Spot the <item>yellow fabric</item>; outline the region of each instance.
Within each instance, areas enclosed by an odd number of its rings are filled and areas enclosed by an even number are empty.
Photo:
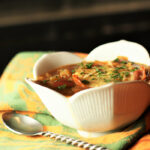
[[[143,145],[143,147],[150,148],[150,144],[145,144],[145,140],[139,140],[135,146],[131,145],[134,143],[144,134],[149,132],[150,126],[150,113],[148,110],[135,122],[131,125],[120,131],[118,131],[100,137],[87,139],[80,136],[75,129],[70,128],[62,124],[55,119],[48,111],[43,104],[40,99],[33,90],[24,80],[25,77],[33,77],[32,72],[33,66],[37,59],[41,56],[48,52],[23,52],[16,55],[9,63],[1,77],[0,84],[0,149],[5,150],[60,150],[58,149],[67,150],[82,150],[82,148],[74,147],[69,145],[62,142],[56,141],[48,137],[44,137],[40,136],[32,137],[14,134],[5,127],[2,121],[1,116],[4,112],[15,110],[16,111],[23,114],[28,115],[38,120],[43,124],[46,131],[50,131],[56,133],[61,134],[78,139],[83,140],[92,144],[97,144],[109,148],[113,150],[118,150],[125,149],[131,146],[134,146],[130,149],[137,150],[138,145]],[[83,57],[86,55],[84,54],[77,54]],[[146,140],[150,138],[149,136],[146,136]]]

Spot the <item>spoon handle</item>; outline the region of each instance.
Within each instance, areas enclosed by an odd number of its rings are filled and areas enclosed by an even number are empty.
[[[90,150],[108,150],[108,149],[103,147],[92,144],[90,144],[86,142],[79,140],[78,140],[64,136],[65,135],[56,134],[52,132],[46,131],[48,132],[43,132],[40,134],[47,137],[54,138],[56,140],[58,140],[64,142],[68,144],[70,144],[74,146],[80,147]]]

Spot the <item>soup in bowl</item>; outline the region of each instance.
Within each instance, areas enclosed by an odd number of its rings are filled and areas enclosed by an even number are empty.
[[[39,96],[47,108],[54,117],[63,124],[76,129],[82,136],[89,137],[95,137],[111,131],[119,129],[138,119],[141,114],[145,111],[149,104],[150,92],[149,80],[150,80],[149,70],[150,60],[149,55],[145,48],[139,44],[123,40],[115,42],[102,45],[91,51],[87,57],[83,59],[75,54],[67,52],[56,52],[43,55],[35,64],[33,71],[34,79],[30,79],[26,78],[27,83],[32,86],[32,87]]]

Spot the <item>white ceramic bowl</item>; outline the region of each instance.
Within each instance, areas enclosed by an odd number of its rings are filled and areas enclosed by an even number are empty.
[[[88,137],[95,137],[113,130],[115,130],[125,126],[134,121],[142,114],[149,105],[150,91],[150,86],[146,83],[142,81],[136,81],[117,83],[112,83],[102,86],[94,88],[87,89],[79,92],[70,97],[66,97],[51,89],[42,86],[35,83],[30,79],[26,79],[26,81],[35,91],[39,96],[46,107],[55,118],[63,124],[73,128],[77,129],[79,133],[83,136]],[[87,61],[91,61],[98,60],[102,61],[107,60],[112,60],[119,56],[127,56],[130,61],[138,62],[143,64],[150,65],[150,60],[149,55],[145,48],[139,44],[123,40],[114,42],[102,45],[93,50],[89,54],[85,59]],[[80,57],[68,52],[57,52],[43,55],[36,63],[33,69],[34,79],[38,76],[46,72],[51,69],[67,64],[71,64],[83,61]]]

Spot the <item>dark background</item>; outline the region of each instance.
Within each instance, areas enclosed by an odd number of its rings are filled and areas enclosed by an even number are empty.
[[[0,67],[0,75],[5,67],[14,55],[19,52],[24,51],[30,51],[51,50],[62,51],[60,50],[70,51],[87,52],[87,53],[99,45],[108,42],[124,39],[140,43],[150,52],[150,0],[28,0],[11,0],[0,0],[0,50],[1,54]]]

